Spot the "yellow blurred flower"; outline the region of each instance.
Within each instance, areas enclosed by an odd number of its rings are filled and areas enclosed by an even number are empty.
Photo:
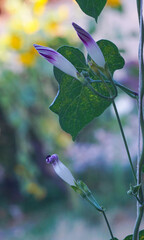
[[[22,26],[22,22],[19,18],[19,22],[17,18],[11,18],[11,21],[9,23],[10,29],[14,31],[18,31],[22,30],[23,24]]]
[[[10,41],[10,35],[6,33],[7,34],[2,34],[0,38],[0,44],[1,48],[6,47],[9,45]]]
[[[31,182],[27,184],[26,187],[26,191],[31,194],[35,196],[36,198],[40,200],[45,198],[46,194],[46,190],[40,186],[36,183],[35,182]]]
[[[20,62],[24,64],[26,66],[33,66],[35,62],[35,58],[36,58],[35,52],[33,48],[32,47],[29,51],[19,54],[19,58]]]
[[[117,7],[121,6],[121,1],[119,0],[107,0],[107,5],[113,7]]]
[[[67,19],[69,15],[69,8],[65,5],[61,5],[58,10],[58,17],[60,21],[63,21]]]
[[[23,25],[25,33],[30,34],[32,34],[38,31],[40,26],[40,25],[37,19],[32,19],[30,20],[25,22],[24,27]]]
[[[23,43],[23,40],[21,36],[20,38],[20,36],[16,34],[12,34],[10,37],[9,42],[10,47],[16,50],[18,50],[22,47]]]
[[[34,3],[33,8],[33,12],[38,15],[42,15],[44,11],[46,5],[48,1],[49,0],[33,0]]]
[[[45,23],[44,30],[44,31],[52,36],[57,36],[61,35],[61,28],[58,22],[54,20],[52,21],[51,21],[46,24]]]

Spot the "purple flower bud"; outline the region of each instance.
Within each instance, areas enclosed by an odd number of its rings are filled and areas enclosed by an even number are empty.
[[[68,168],[60,161],[57,155],[58,154],[54,154],[52,155],[48,155],[46,158],[46,163],[48,164],[52,164],[53,167],[57,175],[66,182],[70,185],[73,186],[75,185],[75,180]]]
[[[50,48],[42,46],[35,44],[33,45],[40,55],[44,58],[49,62],[62,71],[71,76],[77,79],[78,79],[77,74],[78,71],[76,69],[71,62],[69,62],[66,58],[56,51]]]
[[[55,154],[51,155],[48,155],[46,158],[46,163],[49,164],[56,164],[58,161],[59,160],[57,155]]]
[[[97,44],[94,40],[91,35],[82,28],[76,24],[74,23],[72,23],[72,24],[76,31],[79,37],[84,44],[87,49],[88,52],[90,56],[97,65],[104,68],[105,64],[105,60],[102,52]]]

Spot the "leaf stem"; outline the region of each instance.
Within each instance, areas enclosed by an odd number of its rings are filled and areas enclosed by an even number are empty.
[[[130,96],[135,99],[138,99],[138,93],[134,91],[131,90],[118,82],[114,80],[113,80],[116,86],[117,86],[124,91]]]
[[[113,105],[114,109],[117,119],[120,129],[121,133],[124,143],[128,157],[132,171],[134,178],[135,182],[137,182],[135,171],[133,165],[130,154],[128,146],[125,135],[123,129],[119,115],[117,109],[115,102],[113,100]]]

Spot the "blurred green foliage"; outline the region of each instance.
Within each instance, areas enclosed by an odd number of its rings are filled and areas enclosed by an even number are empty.
[[[0,44],[1,44],[0,63],[1,67],[0,76],[0,131],[0,166],[2,170],[2,174],[0,186],[1,190],[1,196],[3,200],[8,198],[9,202],[17,202],[29,196],[39,201],[56,196],[54,192],[59,193],[56,189],[52,191],[52,184],[57,185],[56,183],[47,184],[47,178],[51,178],[50,170],[45,167],[45,158],[47,154],[55,152],[61,153],[71,141],[70,137],[63,132],[58,125],[56,117],[49,112],[48,108],[57,90],[57,85],[52,74],[52,69],[48,63],[39,58],[33,46],[34,43],[44,44],[56,49],[62,44],[69,45],[70,34],[68,28],[62,29],[62,23],[68,19],[69,13],[67,6],[63,5],[51,11],[48,0],[40,0],[26,2],[21,0],[10,1],[8,0],[5,3],[5,10],[7,14],[4,23],[5,28],[1,35]],[[51,14],[45,14],[48,10]],[[57,20],[55,17],[57,14]]]

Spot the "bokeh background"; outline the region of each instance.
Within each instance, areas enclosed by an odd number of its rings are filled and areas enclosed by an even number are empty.
[[[75,143],[71,140],[71,136],[61,130],[57,116],[49,110],[49,106],[56,95],[58,87],[53,75],[52,66],[39,56],[32,45],[36,43],[56,49],[63,45],[69,45],[78,47],[85,52],[71,24],[74,21],[83,27],[93,35],[95,40],[106,39],[113,41],[118,47],[126,62],[124,69],[117,71],[114,76],[116,80],[136,91],[138,87],[138,61],[137,57],[138,41],[138,23],[136,9],[136,4],[134,0],[108,0],[105,8],[99,19],[98,24],[91,18],[84,14],[74,0],[0,0],[0,240],[77,240],[95,240],[110,239],[105,223],[101,215],[85,202],[66,184],[56,176],[51,167],[45,165],[45,157],[49,154],[57,153],[62,161],[69,167],[76,179],[82,179],[93,191],[99,203],[107,209],[107,214],[114,231],[114,235],[120,239],[124,238],[127,233],[131,235],[136,215],[135,200],[126,194],[132,179],[132,175],[116,119],[112,108],[107,109],[102,116],[96,119],[82,130]],[[124,93],[120,92],[116,102],[129,145],[132,158],[135,165],[137,153],[137,103]]]

